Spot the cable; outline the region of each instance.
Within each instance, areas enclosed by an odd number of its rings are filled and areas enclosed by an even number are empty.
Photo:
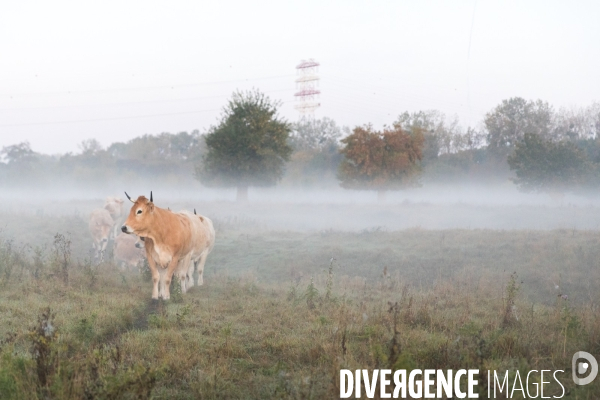
[[[39,96],[44,95],[67,94],[90,93],[111,92],[134,91],[162,89],[171,89],[185,87],[190,87],[208,85],[228,83],[253,81],[283,78],[288,78],[296,75],[294,74],[287,75],[273,76],[267,77],[253,78],[249,78],[225,81],[202,82],[198,83],[161,86],[149,87],[120,88],[114,89],[104,89],[80,91],[52,92],[27,93],[13,94],[1,94],[1,96]]]
[[[70,123],[95,122],[109,121],[118,120],[133,119],[144,118],[157,117],[177,115],[192,114],[206,112],[210,112],[219,111],[222,109],[207,109],[203,110],[199,110],[182,112],[169,113],[157,114],[152,114],[132,116],[121,117],[105,118],[74,120],[53,121],[45,122],[28,123],[20,124],[6,124],[0,125],[0,128],[9,127],[29,126],[40,125],[48,125]],[[287,103],[293,101],[292,100],[281,103]]]
[[[231,94],[226,94],[224,95],[220,95],[208,96],[185,98],[179,99],[159,100],[139,101],[135,102],[113,103],[90,104],[80,105],[55,106],[45,107],[14,108],[6,108],[0,109],[0,111],[10,111],[33,110],[58,109],[62,108],[81,107],[111,106],[131,105],[138,104],[145,104],[167,102],[193,101],[196,100],[227,97]],[[264,93],[269,93],[285,91],[291,91],[295,89],[289,88],[287,89],[282,89],[267,91]]]
[[[17,124],[6,124],[0,125],[0,127],[16,127],[23,126],[46,125],[59,124],[70,123],[93,122],[97,122],[117,120],[132,119],[154,117],[168,116],[175,115],[191,114],[204,112],[215,111],[220,111],[217,109],[212,109],[210,110],[200,110],[185,112],[159,114],[143,115],[122,117],[106,118],[93,119],[73,120],[54,121],[44,122],[31,123]]]

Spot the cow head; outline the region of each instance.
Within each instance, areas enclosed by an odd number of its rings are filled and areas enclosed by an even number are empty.
[[[152,198],[152,193],[149,201],[145,196],[139,196],[135,202],[126,194],[129,200],[133,202],[133,205],[125,222],[121,229],[125,233],[129,234],[134,233],[140,236],[144,236],[153,223],[155,207]]]
[[[102,251],[105,248],[109,238],[112,226],[101,220],[96,220],[93,230],[97,239],[102,245]]]
[[[135,244],[135,247],[139,249],[143,249],[144,248],[144,244],[145,238],[143,237],[138,237],[138,239]]]
[[[124,201],[121,199],[116,197],[107,197],[105,203],[104,207],[110,214],[114,221],[115,220],[123,214],[123,205]]]

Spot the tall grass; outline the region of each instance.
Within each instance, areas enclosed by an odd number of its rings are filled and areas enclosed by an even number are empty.
[[[600,355],[600,329],[598,280],[595,233],[463,231],[364,232],[356,234],[329,232],[317,239],[305,234],[260,232],[252,234],[233,230],[222,236],[208,262],[205,284],[170,302],[151,302],[149,281],[137,271],[122,272],[109,261],[96,266],[73,254],[83,254],[77,237],[60,237],[57,243],[16,244],[17,240],[0,240],[0,399],[112,399],[283,398],[302,399],[339,397],[339,369],[472,369],[507,371],[511,379],[532,369],[565,369],[562,382],[572,398],[595,399],[600,391],[600,378],[589,386],[577,387],[570,379],[570,357],[578,350]],[[544,395],[560,395],[560,388],[548,385]],[[481,374],[480,388],[486,388],[486,373]],[[239,253],[233,245],[241,240],[245,246]]]

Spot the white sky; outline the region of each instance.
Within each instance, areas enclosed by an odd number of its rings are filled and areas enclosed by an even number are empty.
[[[234,90],[255,87],[284,102],[280,114],[292,122],[299,118],[294,106],[296,66],[302,59],[313,58],[320,62],[321,95],[316,117],[330,116],[341,125],[354,126],[372,122],[376,127],[393,122],[401,112],[434,109],[459,117],[463,126],[479,124],[484,114],[504,99],[515,96],[548,101],[557,108],[586,106],[600,99],[600,1],[455,1],[187,1],[54,1],[3,1],[0,6],[0,147],[28,140],[35,151],[45,153],[77,152],[80,141],[96,137],[104,146],[148,133],[205,130],[217,122],[220,111]]]

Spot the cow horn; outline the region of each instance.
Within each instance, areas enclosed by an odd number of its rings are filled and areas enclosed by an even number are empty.
[[[194,214],[197,215],[196,210],[194,207]]]
[[[135,203],[126,192],[124,192],[127,198],[133,203]]]
[[[152,192],[151,190],[150,197],[150,202],[153,202],[153,199]]]

